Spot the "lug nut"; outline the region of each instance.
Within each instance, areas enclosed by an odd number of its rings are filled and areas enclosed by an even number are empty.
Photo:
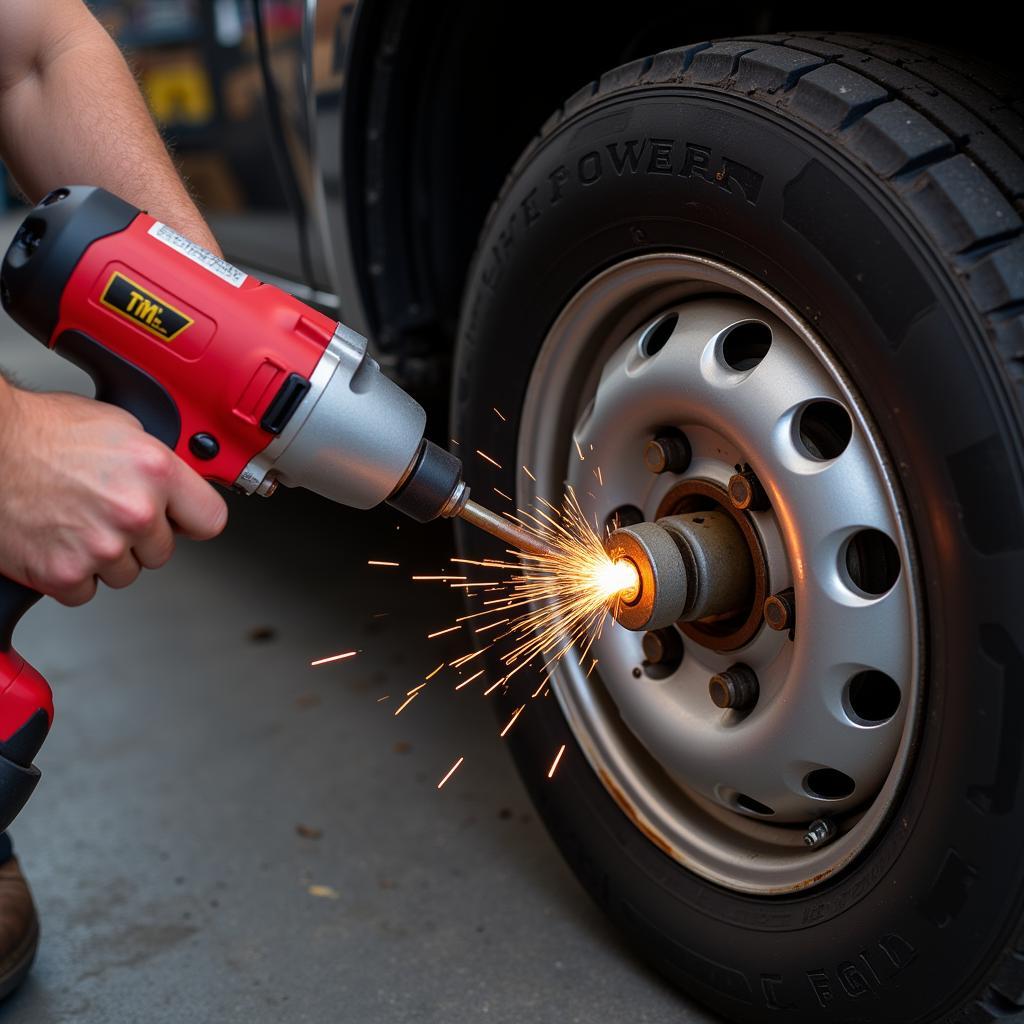
[[[769,507],[769,502],[766,494],[755,474],[748,468],[732,476],[729,480],[727,490],[732,505],[738,510],[755,511],[766,511]]]
[[[709,693],[714,704],[719,708],[738,710],[748,710],[756,704],[759,696],[759,684],[755,671],[745,664],[737,663],[726,670],[712,676],[709,682]]]
[[[669,626],[661,629],[647,631],[642,638],[642,646],[646,662],[650,665],[655,665],[669,667],[673,670],[680,664],[683,654],[683,643],[678,631],[673,627]]]
[[[805,845],[812,848],[821,846],[829,842],[835,837],[837,830],[832,820],[828,818],[821,818],[812,822],[803,838]]]
[[[772,629],[778,631],[792,630],[795,625],[795,614],[794,591],[792,586],[768,597],[765,601],[763,611],[765,622]]]
[[[683,473],[688,467],[692,456],[690,444],[684,434],[675,430],[661,432],[646,443],[643,457],[646,467],[653,473],[659,474],[665,472]]]

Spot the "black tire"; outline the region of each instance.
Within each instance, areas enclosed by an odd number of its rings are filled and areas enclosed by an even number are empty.
[[[518,161],[489,216],[467,284],[458,343],[453,412],[453,436],[491,453],[506,470],[468,461],[466,473],[481,493],[515,488],[517,418],[537,350],[560,309],[581,284],[616,261],[648,251],[681,250],[711,255],[763,281],[813,322],[864,396],[901,477],[916,541],[928,623],[922,737],[897,808],[873,847],[837,877],[797,895],[760,899],[719,889],[678,864],[633,826],[592,770],[554,700],[537,701],[508,738],[522,776],[562,853],[593,897],[664,974],[730,1019],[740,1021],[983,1022],[1024,1011],[1024,743],[1024,386],[1023,106],[1015,83],[957,58],[902,41],[808,34],[705,43],[676,49],[613,70],[569,99]],[[460,547],[476,557],[495,549],[463,528]],[[552,752],[568,745],[555,779],[546,778]],[[512,691],[499,714],[521,701]]]

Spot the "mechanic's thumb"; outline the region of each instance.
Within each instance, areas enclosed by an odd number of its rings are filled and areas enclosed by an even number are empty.
[[[216,536],[223,530],[227,520],[227,506],[221,495],[208,483],[181,460],[177,460],[176,473],[172,479],[167,504],[167,516],[185,536],[198,540],[206,540]]]

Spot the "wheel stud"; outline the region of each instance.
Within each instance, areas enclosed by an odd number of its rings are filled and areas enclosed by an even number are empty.
[[[759,684],[755,671],[745,664],[737,663],[726,670],[712,676],[709,682],[709,693],[714,704],[719,708],[738,710],[748,710],[756,704],[759,696]]]
[[[753,471],[748,468],[731,476],[727,487],[729,498],[735,509],[747,511],[765,511],[770,507],[767,495]]]
[[[663,430],[646,443],[643,456],[645,465],[652,473],[659,474],[665,472],[682,473],[688,468],[692,455],[690,444],[684,434],[677,430]]]
[[[656,666],[669,672],[674,672],[681,662],[683,655],[683,643],[678,631],[674,627],[671,626],[654,630],[647,631],[642,638],[642,645],[646,665],[652,667]]]
[[[836,836],[837,832],[834,822],[828,818],[821,818],[812,822],[803,838],[805,845],[811,848],[819,847],[828,843]]]
[[[772,629],[778,631],[792,630],[795,625],[795,613],[794,590],[790,587],[768,597],[765,601],[763,611],[765,622]]]

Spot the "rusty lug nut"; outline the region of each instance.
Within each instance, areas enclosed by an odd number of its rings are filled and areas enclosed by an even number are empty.
[[[793,629],[795,622],[795,613],[794,590],[790,587],[768,597],[764,602],[763,613],[766,624],[773,630],[782,631]]]
[[[755,671],[743,663],[737,663],[726,670],[712,676],[709,682],[709,693],[714,704],[719,708],[738,710],[748,710],[756,704],[759,696],[759,684]]]
[[[727,489],[730,500],[735,509],[748,511],[766,511],[770,506],[767,496],[755,474],[748,468],[730,477]]]
[[[812,848],[821,846],[831,841],[837,834],[836,826],[830,818],[821,818],[812,822],[803,838],[806,846]]]
[[[660,629],[647,631],[642,638],[642,646],[646,662],[652,665],[662,665],[678,667],[683,655],[683,642],[678,632],[674,627],[670,626]]]
[[[692,456],[690,444],[684,434],[675,430],[662,432],[647,442],[644,451],[644,464],[652,473],[659,474],[665,472],[683,473],[688,467]]]

